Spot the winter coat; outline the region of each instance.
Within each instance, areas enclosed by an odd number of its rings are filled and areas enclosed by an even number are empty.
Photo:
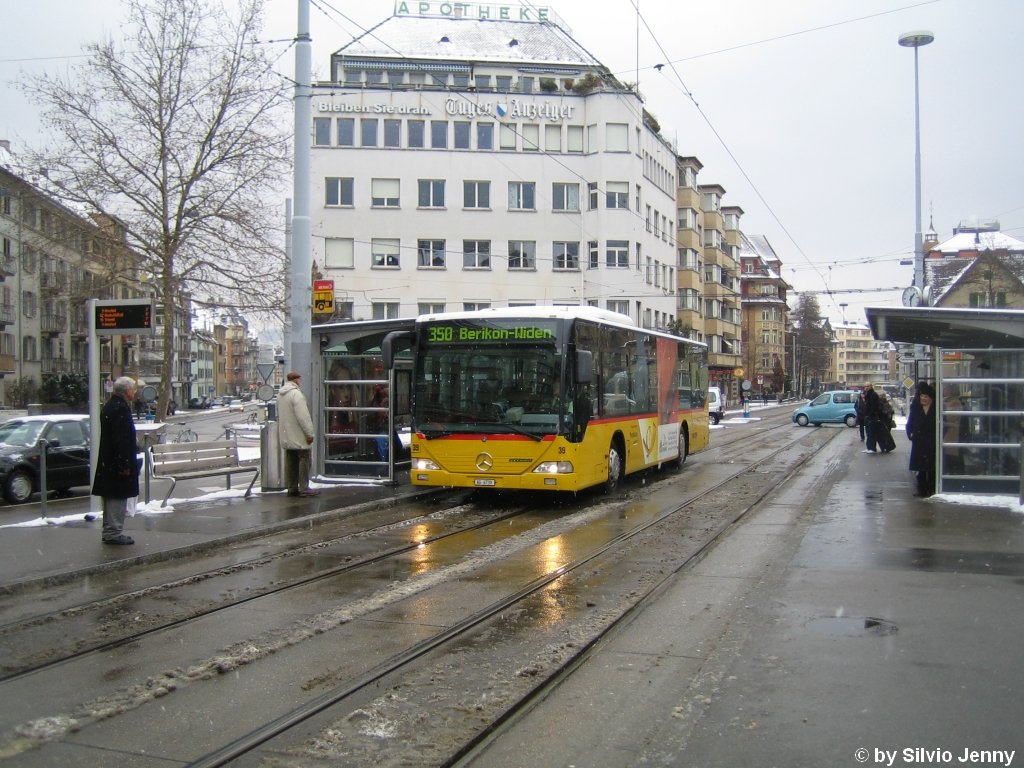
[[[305,450],[310,448],[310,438],[314,438],[314,428],[305,398],[300,388],[293,381],[289,381],[279,390],[278,399],[279,438],[282,449],[290,450]]]
[[[935,447],[936,443],[936,404],[932,404],[926,414],[919,399],[915,398],[910,407],[906,430],[908,436],[912,444],[909,465],[911,471],[925,472],[935,469],[936,459]]]
[[[97,464],[91,495],[109,498],[125,499],[139,496],[139,468],[136,432],[130,404],[121,396],[113,394],[100,411],[100,433]]]

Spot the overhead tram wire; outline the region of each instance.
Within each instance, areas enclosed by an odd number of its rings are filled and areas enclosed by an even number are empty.
[[[691,90],[687,87],[676,67],[676,60],[671,59],[641,12],[635,0],[629,0],[635,12],[644,25],[658,49],[666,60],[665,66],[670,67],[680,85],[682,92],[693,104],[698,113],[707,125],[756,195],[807,264],[815,271],[822,283],[828,285],[825,277],[810,260],[792,234],[776,213],[701,107]],[[728,48],[713,53],[729,51],[843,25],[891,13],[934,3],[940,0],[926,0],[924,2],[858,18],[779,36]],[[663,65],[655,65],[656,71],[663,72]],[[827,290],[821,293],[831,293]]]

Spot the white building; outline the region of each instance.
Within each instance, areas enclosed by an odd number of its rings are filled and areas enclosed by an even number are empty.
[[[334,53],[331,63],[332,83],[315,85],[313,98],[312,207],[313,259],[325,278],[335,281],[335,319],[384,319],[437,311],[525,305],[591,305],[622,312],[646,327],[663,327],[676,316],[676,165],[674,148],[660,136],[639,95],[616,80],[545,8],[494,5],[397,3],[396,14]],[[425,14],[404,13],[407,8],[430,8]]]

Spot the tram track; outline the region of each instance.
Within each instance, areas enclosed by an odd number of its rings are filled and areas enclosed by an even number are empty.
[[[362,700],[418,661],[437,655],[488,623],[499,619],[519,605],[544,592],[550,584],[592,567],[610,551],[626,546],[647,530],[731,482],[737,477],[789,450],[816,431],[799,430],[793,432],[795,438],[757,462],[738,464],[713,488],[709,487],[682,500],[676,509],[666,512],[662,518],[642,527],[629,531],[571,563],[521,586],[513,592],[447,625],[444,630],[418,643],[413,643],[373,665],[367,667],[354,674],[348,674],[340,685],[333,687],[329,693],[307,698],[304,704],[265,722],[272,724],[253,729],[231,742],[231,755],[217,752],[200,759],[195,765],[220,765],[249,753],[258,746],[307,723],[320,712],[328,712],[341,702]],[[488,526],[500,522],[506,524],[512,518],[526,514],[525,507],[505,511],[489,520],[442,537],[435,537],[389,551],[381,550],[366,554],[360,562],[336,569],[332,574],[337,577],[351,573],[354,567],[377,565],[390,558],[397,559],[407,555],[415,548],[420,549],[446,545],[445,540],[460,534],[479,535]],[[646,490],[647,483],[627,483],[625,492],[618,494],[607,506],[613,507]],[[105,650],[141,643],[143,639],[154,636],[152,631],[124,637],[104,647]],[[749,431],[737,430],[738,439],[745,439],[745,449],[748,453],[756,449],[767,433],[752,439]],[[567,504],[564,512],[570,513],[569,518],[596,499],[590,495],[579,505]],[[301,586],[297,582],[259,597],[280,597]],[[714,462],[721,460],[715,456],[715,448],[726,449],[725,439],[700,455]],[[174,623],[176,628],[216,615],[213,611]],[[309,578],[306,586],[331,579],[326,573]],[[449,581],[441,580],[429,588],[442,587]],[[237,606],[246,604],[257,598],[232,603]],[[233,663],[225,663],[225,669],[235,668]],[[658,475],[667,478],[670,484],[675,476]],[[31,676],[30,672],[21,672],[18,676]],[[311,680],[309,688],[315,688],[318,684]],[[368,528],[361,533],[368,534],[373,530]],[[768,431],[774,433],[776,428],[770,427]],[[560,513],[555,519],[566,516]]]
[[[324,713],[369,689],[378,690],[389,684],[393,690],[406,686],[394,680],[404,668],[474,632],[524,601],[535,597],[554,582],[569,578],[580,571],[591,567],[609,553],[621,548],[694,505],[715,495],[741,475],[746,474],[790,451],[793,446],[804,441],[806,435],[799,436],[755,463],[742,467],[717,483],[640,525],[613,538],[579,558],[529,583],[431,637],[369,670],[363,675],[344,684],[190,764],[191,768],[210,768],[240,761],[265,744],[314,718],[322,718]],[[423,764],[458,765],[543,698],[547,690],[557,685],[579,665],[604,638],[640,611],[688,567],[716,545],[722,536],[806,463],[817,451],[810,451],[773,482],[761,486],[754,498],[725,519],[695,550],[658,579],[625,610],[585,642],[537,685],[506,708],[449,756],[436,762],[428,760]],[[302,754],[300,749],[270,747],[274,765],[292,763],[279,761],[286,755]],[[323,737],[317,739],[316,754],[323,758]],[[362,754],[355,762],[342,764],[362,764],[368,757]],[[827,439],[832,440],[839,432],[835,431]]]

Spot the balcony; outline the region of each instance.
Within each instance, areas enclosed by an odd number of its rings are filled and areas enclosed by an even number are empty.
[[[40,329],[42,333],[57,334],[65,332],[67,328],[67,315],[46,313],[40,316]]]
[[[12,304],[0,304],[0,327],[15,323],[16,313],[16,307]]]
[[[16,360],[14,355],[8,354],[0,354],[0,374],[14,374],[16,371]]]

